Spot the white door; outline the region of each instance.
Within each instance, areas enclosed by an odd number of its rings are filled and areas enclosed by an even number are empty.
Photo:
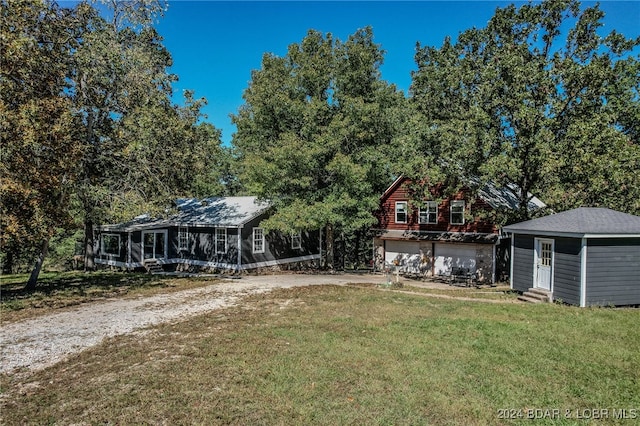
[[[142,233],[143,245],[143,259],[163,259],[167,257],[167,230],[162,230],[160,231],[145,231]]]
[[[435,248],[435,274],[449,276],[454,268],[463,269],[471,273],[476,273],[476,246],[472,244],[456,244],[436,243]]]
[[[535,262],[534,266],[535,270],[534,285],[535,287],[547,290],[551,290],[552,267],[553,259],[553,240],[541,239],[536,239],[535,250]]]

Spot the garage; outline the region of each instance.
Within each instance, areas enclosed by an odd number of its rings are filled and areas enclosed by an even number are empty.
[[[475,245],[437,243],[435,246],[435,275],[450,275],[453,268],[461,268],[466,270],[470,273],[476,273],[476,254],[477,250]]]
[[[390,264],[398,263],[412,256],[420,255],[420,247],[418,242],[414,241],[394,241],[390,240],[385,242],[385,263]]]

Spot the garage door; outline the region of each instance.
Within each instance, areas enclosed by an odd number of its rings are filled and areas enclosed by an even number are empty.
[[[386,241],[385,246],[385,263],[389,264],[393,264],[394,260],[398,260],[401,261],[406,259],[411,256],[420,254],[419,243],[414,241]]]
[[[451,244],[437,243],[435,246],[435,275],[450,275],[453,268],[463,268],[471,272],[476,272],[476,245],[460,244]]]

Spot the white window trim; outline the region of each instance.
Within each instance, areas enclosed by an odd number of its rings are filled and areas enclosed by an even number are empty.
[[[141,232],[141,247],[142,249],[141,254],[143,260],[148,260],[145,256],[145,234],[154,234],[154,248],[155,246],[155,239],[157,234],[162,234],[163,238],[163,245],[164,251],[161,257],[155,257],[155,248],[153,254],[152,252],[152,257],[148,259],[166,259],[168,256],[168,229],[163,229],[161,230],[150,230]]]
[[[188,227],[184,226],[179,226],[178,229],[178,250],[180,251],[185,250],[189,250],[189,232]],[[186,241],[183,241],[183,237],[184,239]],[[183,246],[183,242],[185,243]]]
[[[256,227],[258,228],[253,228],[252,248],[252,252],[255,253],[264,253],[265,251],[265,237],[263,228],[262,228]],[[256,231],[259,231],[261,234],[261,238],[259,239],[261,246],[261,248],[257,248],[256,245]]]
[[[407,223],[408,221],[408,202],[406,201],[399,201],[395,203],[395,208],[394,215],[395,223]],[[405,220],[403,221],[399,221],[398,218],[398,208],[400,205],[404,205],[404,210]]]
[[[302,236],[301,232],[296,232],[298,233],[293,233],[291,236],[291,248],[294,250],[298,250],[302,249]]]
[[[426,204],[426,210],[421,208],[419,211],[419,215],[418,218],[419,224],[437,224],[438,222],[438,203],[435,201],[428,201],[424,203]],[[429,210],[431,206],[435,207],[435,221],[429,221],[429,214],[430,214]],[[423,222],[421,219],[423,213],[426,213],[426,216],[427,220]]]
[[[227,229],[225,228],[216,228],[214,234],[215,253],[218,254],[226,254],[228,250],[228,240]],[[218,246],[219,238],[218,240],[219,231],[224,231],[224,251],[220,251],[218,250]]]
[[[120,256],[121,246],[121,238],[120,234],[116,234],[111,233],[107,234],[103,234],[101,235],[100,244],[100,251],[102,255],[109,256]],[[117,248],[118,246],[118,252],[116,253],[111,253],[106,251],[105,249],[104,238],[107,237],[117,237],[118,243]]]
[[[450,204],[450,224],[453,225],[464,225],[465,223],[465,208],[466,208],[465,204],[466,204],[464,200],[452,200]],[[455,213],[457,214],[461,214],[462,216],[462,221],[460,222],[455,222],[453,221],[454,213],[454,207],[456,207],[457,206],[461,206],[462,208],[462,212],[460,213]]]

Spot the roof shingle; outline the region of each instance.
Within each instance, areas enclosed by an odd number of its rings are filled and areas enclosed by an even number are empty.
[[[554,233],[560,235],[572,234],[577,235],[640,235],[640,217],[605,208],[598,208],[582,207],[579,208],[507,226],[503,228],[505,232],[528,233]]]

